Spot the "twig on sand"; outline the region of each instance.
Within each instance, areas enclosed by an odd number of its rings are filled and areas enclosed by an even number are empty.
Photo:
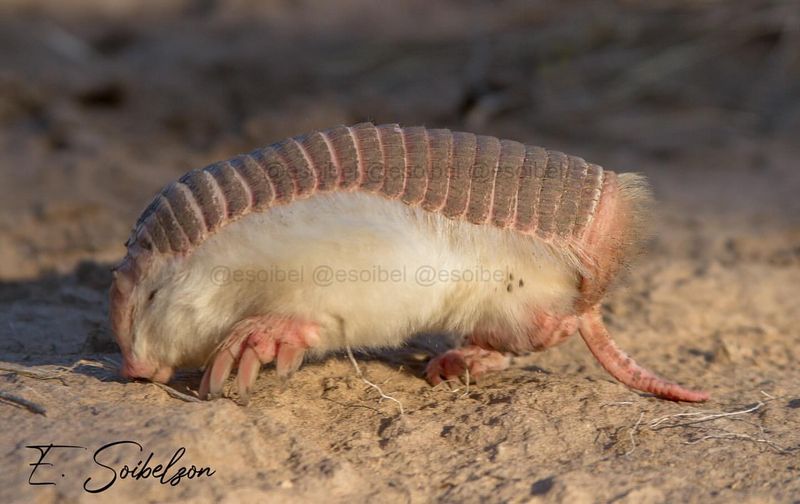
[[[723,429],[722,428],[720,433],[710,434],[701,437],[693,440],[684,441],[684,444],[691,445],[696,444],[709,439],[742,439],[751,441],[755,443],[763,443],[781,453],[788,453],[788,450],[765,438],[757,438],[748,434],[733,432]]]
[[[45,369],[29,367],[7,362],[2,362],[0,365],[0,371],[8,372],[41,380],[59,379],[71,371],[71,369],[61,366],[46,367]]]
[[[764,391],[760,391],[760,393],[766,397],[767,397],[767,401],[771,401],[776,399],[775,397]]]
[[[363,404],[350,404],[338,401],[325,397],[325,399],[329,401],[339,405],[346,408],[362,408],[370,410],[375,412],[381,414],[380,410],[371,406]]]
[[[357,376],[366,384],[378,391],[381,399],[387,399],[393,401],[398,404],[401,417],[404,414],[404,409],[402,403],[395,398],[384,393],[379,386],[366,379],[359,366],[348,343],[345,348],[349,359],[355,368]]]
[[[600,405],[601,408],[613,406],[623,406],[635,404],[631,401],[620,401],[616,402],[604,403]]]
[[[641,412],[639,418],[632,428],[630,429],[629,433],[629,437],[631,444],[631,448],[625,454],[626,457],[631,455],[636,449],[635,435],[638,431],[639,427],[641,424],[644,417],[644,412]]]
[[[180,392],[169,386],[165,384],[157,382],[152,382],[152,384],[165,391],[169,395],[174,398],[182,400],[188,402],[198,402],[200,403],[205,402],[198,397],[187,394]]]
[[[77,367],[84,366],[100,368],[106,370],[113,370],[113,362],[108,359],[105,361],[98,361],[81,359],[68,366],[60,366],[62,365],[31,367],[25,366],[8,362],[0,362],[0,371],[4,371],[41,380],[49,380],[56,379],[60,380],[66,375],[74,371]]]
[[[4,401],[24,408],[34,413],[46,416],[46,408],[29,400],[4,391],[0,391],[0,401]]]
[[[759,423],[751,422],[741,416],[756,412],[763,408],[766,403],[759,400],[756,404],[739,410],[728,412],[718,412],[705,410],[692,412],[684,412],[658,417],[646,422],[647,428],[652,431],[677,428],[687,429],[689,434],[688,439],[683,441],[684,444],[693,445],[710,439],[727,440],[736,439],[765,444],[779,453],[787,453],[791,450],[782,447],[766,437],[766,429]],[[711,423],[721,421],[721,420],[748,424],[758,429],[760,434],[754,435],[743,432],[736,432]],[[643,411],[629,432],[631,447],[624,455],[629,456],[635,451],[636,445],[635,437],[643,421],[644,413]],[[774,397],[764,393],[771,401]]]
[[[464,375],[464,379],[462,382],[460,377],[457,379],[449,379],[440,381],[440,382],[432,387],[431,390],[435,390],[443,385],[447,385],[451,394],[459,393],[463,388],[459,385],[463,385],[464,392],[457,397],[461,398],[466,397],[470,394],[470,383],[471,379],[469,369],[465,367]],[[456,384],[454,388],[452,387]]]
[[[760,401],[753,406],[739,411],[723,413],[716,413],[707,411],[689,412],[667,415],[653,420],[648,423],[651,430],[658,430],[692,425],[720,418],[730,417],[754,412],[765,405]],[[680,418],[689,418],[689,420],[684,422],[678,421],[667,423],[671,420]]]
[[[110,359],[106,359],[97,361],[84,359],[81,359],[68,366],[54,365],[31,367],[9,362],[0,362],[0,372],[6,372],[39,380],[59,380],[62,384],[67,385],[62,378],[81,366],[87,366],[110,370],[114,369],[114,362]],[[34,413],[46,416],[46,408],[29,400],[23,398],[8,392],[0,391],[0,400],[23,407]]]
[[[468,396],[470,391],[470,375],[469,370],[470,369],[466,368],[464,374],[464,381],[461,381],[461,378],[455,379],[444,380],[432,387],[432,390],[438,389],[437,388],[445,383],[449,388],[449,393],[454,394],[459,393],[463,388],[459,385],[463,385],[464,392],[459,395],[458,398],[463,398]],[[455,389],[454,386],[455,383]]]

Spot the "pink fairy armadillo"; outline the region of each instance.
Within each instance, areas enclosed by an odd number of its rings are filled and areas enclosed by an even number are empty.
[[[142,213],[127,244],[129,252],[115,271],[111,293],[111,320],[124,360],[122,372],[125,376],[166,382],[175,368],[206,367],[199,395],[217,397],[235,365],[239,397],[246,402],[262,364],[275,361],[278,375],[287,376],[299,367],[305,355],[343,349],[397,346],[418,332],[458,335],[464,344],[431,360],[425,373],[432,383],[460,376],[467,369],[472,377],[508,366],[510,354],[544,350],[578,331],[594,355],[609,373],[626,385],[672,400],[703,401],[709,396],[668,382],[640,367],[613,343],[603,323],[599,303],[611,282],[638,249],[649,196],[644,180],[635,174],[616,174],[572,156],[511,141],[440,129],[362,124],[306,134],[188,173],[164,189]]]

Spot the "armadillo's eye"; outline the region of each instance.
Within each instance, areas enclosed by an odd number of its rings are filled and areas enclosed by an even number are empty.
[[[148,303],[152,302],[157,292],[157,289],[153,289],[149,294],[147,300]]]

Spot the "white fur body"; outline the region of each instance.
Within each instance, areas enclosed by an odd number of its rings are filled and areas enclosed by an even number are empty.
[[[524,338],[532,329],[533,310],[569,315],[578,293],[579,271],[573,256],[536,238],[490,226],[479,226],[445,217],[378,196],[357,192],[339,192],[318,195],[261,213],[252,213],[226,226],[185,257],[158,258],[172,274],[144,280],[142,293],[158,288],[157,295],[135,326],[134,354],[176,367],[203,365],[234,324],[245,317],[265,314],[289,316],[319,324],[320,344],[311,351],[317,354],[350,346],[357,348],[398,346],[416,333],[426,332],[465,335],[477,330],[501,331],[511,339]],[[320,277],[321,272],[339,276],[328,281]],[[435,282],[427,280],[431,273],[439,277]],[[167,285],[153,283],[168,277]]]

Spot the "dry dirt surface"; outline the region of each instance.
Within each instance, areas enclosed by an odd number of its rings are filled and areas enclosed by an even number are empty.
[[[77,0],[66,2],[3,0],[0,8],[0,502],[484,502],[800,502],[800,121],[800,3],[792,1],[460,2],[301,2],[241,0]],[[599,367],[578,337],[544,353],[514,359],[513,368],[469,387],[429,387],[420,376],[426,359],[444,347],[434,338],[421,338],[399,351],[357,355],[367,378],[403,406],[365,384],[342,354],[307,364],[286,384],[265,369],[250,404],[186,401],[153,384],[121,380],[113,369],[120,359],[106,320],[110,266],[124,255],[123,244],[137,215],[159,188],[189,169],[313,129],[365,120],[468,130],[564,150],[618,171],[639,171],[649,176],[659,203],[648,253],[607,300],[604,316],[619,345],[657,373],[713,394],[705,405],[680,404],[637,393],[615,382]],[[153,452],[149,467],[167,463],[183,447],[185,452],[166,478],[120,478],[122,465],[134,466]],[[199,372],[185,372],[171,386],[186,395],[198,386]],[[170,480],[180,466],[211,467],[214,475]],[[51,449],[37,468],[42,444],[82,446]],[[109,484],[114,473],[118,479],[101,495],[84,491]]]

